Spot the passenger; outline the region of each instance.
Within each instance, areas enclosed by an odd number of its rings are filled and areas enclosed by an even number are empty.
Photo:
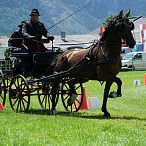
[[[19,26],[18,24],[19,30],[13,32],[13,33],[10,37],[8,41],[8,46],[13,49],[21,48],[22,43],[23,41],[22,28],[23,23],[25,23],[25,21],[21,21],[21,23]]]
[[[48,39],[48,43],[50,39],[52,42],[54,39],[54,37],[48,33],[48,32],[43,23],[38,20],[40,19],[38,19],[40,15],[38,10],[36,9],[32,9],[32,11],[30,15],[31,17],[30,21],[23,24],[22,29],[22,34],[24,38],[23,44],[27,47],[30,53],[33,54],[37,52],[46,52],[48,51],[46,47],[44,45],[42,41],[42,36],[46,37]]]

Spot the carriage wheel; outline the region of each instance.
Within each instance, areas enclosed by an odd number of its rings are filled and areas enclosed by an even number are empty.
[[[0,103],[2,103],[4,107],[6,99],[6,94],[7,93],[5,81],[4,76],[2,70],[0,70]]]
[[[75,84],[74,89],[74,91],[72,91],[71,90],[68,83],[69,83],[69,80],[65,80],[62,82],[61,91],[61,96],[62,102],[66,110],[72,112],[76,112],[80,109],[83,102],[83,87],[82,83]],[[75,90],[76,93],[74,97],[73,96]],[[73,101],[72,99],[73,98]]]
[[[30,103],[30,94],[29,87],[26,80],[23,76],[18,74],[19,75],[17,75],[11,80],[9,88],[9,99],[11,107],[14,111],[19,112],[26,112],[28,110]]]
[[[51,110],[52,108],[52,96],[51,92],[52,88],[52,84],[50,83],[41,83],[40,89],[37,90],[38,97],[39,103],[42,109],[47,109]],[[59,97],[59,90],[58,90],[55,100],[55,105],[57,105]]]

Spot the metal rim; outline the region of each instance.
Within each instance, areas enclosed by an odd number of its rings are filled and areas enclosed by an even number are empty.
[[[2,70],[0,70],[0,103],[2,100],[3,106],[5,105],[6,97],[6,93],[7,93],[5,81],[4,76]]]
[[[30,101],[30,94],[29,87],[26,80],[23,76],[18,74],[19,75],[17,75],[11,80],[9,88],[9,99],[11,107],[14,111],[19,112],[25,112],[29,109]]]
[[[70,105],[68,105],[68,100],[71,98],[72,94],[70,90],[70,88],[68,84],[68,80],[66,80],[62,82],[61,89],[61,97],[63,105],[67,111],[73,112],[77,112],[81,107],[83,102],[83,87],[82,83],[79,83],[75,85],[74,90],[76,91],[77,95],[77,97],[74,102]],[[78,98],[80,95],[80,99]]]

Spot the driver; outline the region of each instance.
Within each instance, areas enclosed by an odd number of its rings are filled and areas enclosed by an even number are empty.
[[[48,32],[43,23],[39,21],[39,17],[40,15],[38,10],[36,9],[32,9],[31,14],[30,13],[31,18],[29,22],[23,23],[22,30],[22,34],[24,38],[23,44],[26,46],[31,54],[35,54],[37,52],[46,52],[48,51],[43,44],[42,40],[42,36],[46,37],[48,39],[48,43],[50,39],[52,42],[54,39],[54,37],[48,33]]]

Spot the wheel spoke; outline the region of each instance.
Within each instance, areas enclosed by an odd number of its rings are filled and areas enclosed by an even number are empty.
[[[20,100],[20,111],[22,111],[21,102],[23,100]]]
[[[75,90],[78,90],[76,89],[80,88],[80,86],[79,84],[76,88],[75,86]]]
[[[14,82],[15,87],[18,88],[17,84]]]
[[[18,102],[17,106],[16,111],[18,111],[19,107],[20,100],[18,100]]]
[[[74,106],[77,111],[77,107],[75,103],[74,102]]]
[[[68,89],[69,91],[69,87],[68,84],[64,84],[64,85],[67,91]]]
[[[52,101],[49,95],[48,98],[48,108],[51,109],[51,103]],[[50,100],[51,100],[51,101],[50,102]]]
[[[37,91],[39,103],[40,103],[41,108],[46,109],[50,109],[48,110],[52,109],[52,96],[51,92],[52,88],[52,83],[42,83],[42,87],[41,85],[42,88]],[[59,96],[56,96],[55,100],[55,104],[57,104]]]
[[[5,98],[3,97],[1,93],[0,97],[3,99]]]
[[[28,102],[24,97],[23,99],[27,104]]]
[[[41,104],[43,104],[45,99],[45,96],[44,96],[41,102]]]
[[[73,109],[71,104],[71,111],[72,113],[72,109]]]
[[[67,100],[69,97],[69,95],[67,95],[64,99],[63,97],[63,101]]]
[[[9,87],[9,96],[10,104],[13,110],[18,111],[16,112],[20,111],[20,112],[28,110],[30,102],[29,86],[28,85],[25,79],[22,75],[16,75],[12,80]]]
[[[22,104],[25,111],[25,105],[23,100],[22,99]]]
[[[17,98],[12,105],[14,107],[16,103],[18,100],[18,98]]]
[[[18,79],[20,78],[16,78],[16,82],[19,88],[20,88],[19,81]]]
[[[47,107],[47,96],[43,96],[45,97],[45,110]]]
[[[80,104],[81,103],[77,98],[76,101]]]

